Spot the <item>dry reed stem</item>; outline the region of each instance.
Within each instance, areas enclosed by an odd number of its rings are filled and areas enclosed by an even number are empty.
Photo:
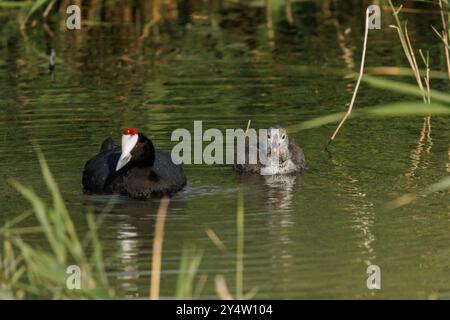
[[[427,104],[427,98],[422,81],[420,74],[420,70],[418,66],[408,33],[407,23],[406,23],[403,31],[402,26],[400,20],[398,16],[399,13],[402,9],[402,5],[397,9],[394,7],[391,0],[389,0],[389,4],[393,12],[394,17],[397,25],[392,27],[396,29],[398,33],[400,41],[406,57],[408,61],[416,79],[417,84],[421,93],[424,103]]]
[[[367,8],[366,13],[366,19],[365,32],[363,48],[360,70],[360,71],[356,85],[353,94],[349,107],[346,113],[341,121],[335,130],[333,134],[329,140],[328,143],[329,144],[334,140],[336,136],[343,124],[351,114],[358,90],[363,76],[364,70],[366,51],[367,47],[368,31],[368,25],[369,11]]]
[[[411,193],[407,193],[409,194],[405,194],[387,203],[385,207],[386,207],[387,210],[393,210],[398,208],[409,204],[416,200],[417,196]]]
[[[225,278],[221,275],[217,275],[215,278],[215,284],[216,292],[220,299],[225,300],[233,300],[233,298],[228,289]]]
[[[244,300],[250,300],[258,293],[258,289],[256,288],[252,288],[249,292],[244,295]]]
[[[205,230],[207,234],[210,239],[214,244],[220,251],[224,252],[226,251],[226,247],[219,237],[218,236],[212,229],[209,228]]]
[[[265,0],[266,12],[266,23],[267,33],[268,43],[271,48],[274,48],[275,44],[275,33],[273,23],[272,13],[271,0]]]
[[[444,11],[443,7],[442,0],[439,0],[439,3],[441,18],[443,28],[442,33],[442,39],[444,43],[444,49],[447,67],[447,71],[450,80],[450,62],[449,43],[449,37],[448,22],[448,18],[446,24]]]
[[[162,250],[164,234],[164,228],[166,216],[168,210],[169,202],[169,198],[164,196],[161,200],[157,215],[153,245],[152,256],[152,269],[151,276],[150,295],[150,299],[159,299],[160,289],[161,266]]]
[[[249,129],[251,124],[251,120],[248,120],[247,127],[245,133],[246,135]]]
[[[426,67],[426,71],[424,79],[426,87],[426,103],[429,104],[431,103],[430,84],[430,77],[429,58],[429,53],[427,50],[427,57],[425,57],[421,49],[419,52],[424,63]]]
[[[157,24],[161,19],[160,0],[153,0],[151,3],[151,10],[152,14],[151,23],[153,25]]]
[[[52,0],[48,5],[45,10],[43,14],[43,18],[46,19],[52,9],[56,3],[57,0]]]
[[[427,103],[427,99],[422,81],[422,79],[420,76],[420,70],[417,63],[413,49],[411,43],[407,27],[407,22],[405,25],[405,35],[409,52],[412,60],[412,64],[411,66],[414,72],[419,89],[421,91],[424,102],[425,103]]]
[[[293,25],[294,23],[294,21],[292,11],[291,0],[285,0],[285,10],[286,18],[288,22],[289,25]]]
[[[243,283],[244,261],[244,204],[244,200],[242,192],[238,193],[236,216],[237,239],[236,258],[236,299],[241,300],[243,299]]]

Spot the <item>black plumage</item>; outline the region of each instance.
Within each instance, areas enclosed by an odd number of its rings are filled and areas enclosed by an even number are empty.
[[[166,195],[172,195],[183,188],[186,184],[186,177],[181,166],[173,163],[170,155],[161,150],[155,149],[151,140],[138,132],[138,138],[136,143],[130,153],[131,157],[128,163],[116,171],[122,152],[122,148],[114,143],[112,138],[107,139],[101,144],[100,152],[89,160],[85,165],[83,173],[82,182],[85,192],[90,193],[117,193],[127,195],[133,198],[144,199],[151,197],[160,197]]]

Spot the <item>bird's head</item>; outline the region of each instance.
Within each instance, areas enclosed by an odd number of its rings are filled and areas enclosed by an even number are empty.
[[[289,138],[285,129],[279,126],[274,126],[269,128],[267,132],[267,144],[268,156],[272,158],[277,158],[281,160],[285,159],[289,152]]]
[[[122,134],[121,145],[122,151],[116,167],[116,172],[122,168],[130,162],[143,165],[147,165],[151,166],[154,162],[155,152],[154,147],[151,141],[146,137],[140,133],[134,128],[126,128]]]

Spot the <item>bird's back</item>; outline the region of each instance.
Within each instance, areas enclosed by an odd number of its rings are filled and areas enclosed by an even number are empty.
[[[157,197],[165,195],[170,195],[182,189],[186,184],[186,177],[181,166],[173,163],[171,158],[168,154],[161,150],[156,150],[155,157],[155,161],[152,167],[132,167],[125,176],[123,185],[126,193],[134,198],[142,198]]]
[[[257,163],[250,163],[250,155],[253,155],[253,158],[256,154],[259,158],[259,142],[253,142],[246,136],[245,145],[245,151],[244,155],[241,155],[237,152],[235,156],[235,161],[233,167],[234,170],[239,173],[244,173],[259,174],[262,167],[261,163],[259,159],[257,159]]]
[[[121,192],[121,172],[116,172],[115,169],[121,152],[120,147],[115,145],[110,137],[103,142],[99,153],[86,162],[83,173],[82,180],[83,187],[86,192],[93,193],[110,193]]]
[[[302,149],[292,140],[290,140],[289,143],[289,148],[290,156],[291,160],[295,166],[296,170],[294,171],[299,172],[304,171],[306,168],[306,163],[304,153]]]

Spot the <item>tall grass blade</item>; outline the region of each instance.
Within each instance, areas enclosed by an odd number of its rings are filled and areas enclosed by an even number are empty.
[[[363,80],[374,87],[387,90],[393,92],[405,94],[411,96],[418,97],[422,97],[421,93],[417,91],[417,86],[397,81],[366,75]],[[430,89],[430,96],[433,101],[441,102],[450,104],[450,94]]]
[[[414,116],[443,115],[450,115],[450,106],[436,103],[432,103],[428,105],[416,101],[410,102],[391,103],[378,106],[364,108],[353,112],[351,116],[355,118],[358,117],[372,118],[395,117]],[[309,129],[317,128],[329,124],[336,123],[341,119],[342,113],[337,113],[333,114],[315,118],[296,125],[290,126],[287,128],[288,132],[296,132]]]
[[[176,287],[176,291],[175,295],[177,299],[191,299],[193,295],[193,283],[202,259],[202,252],[198,250],[195,247],[191,246],[183,248],[178,278]]]

